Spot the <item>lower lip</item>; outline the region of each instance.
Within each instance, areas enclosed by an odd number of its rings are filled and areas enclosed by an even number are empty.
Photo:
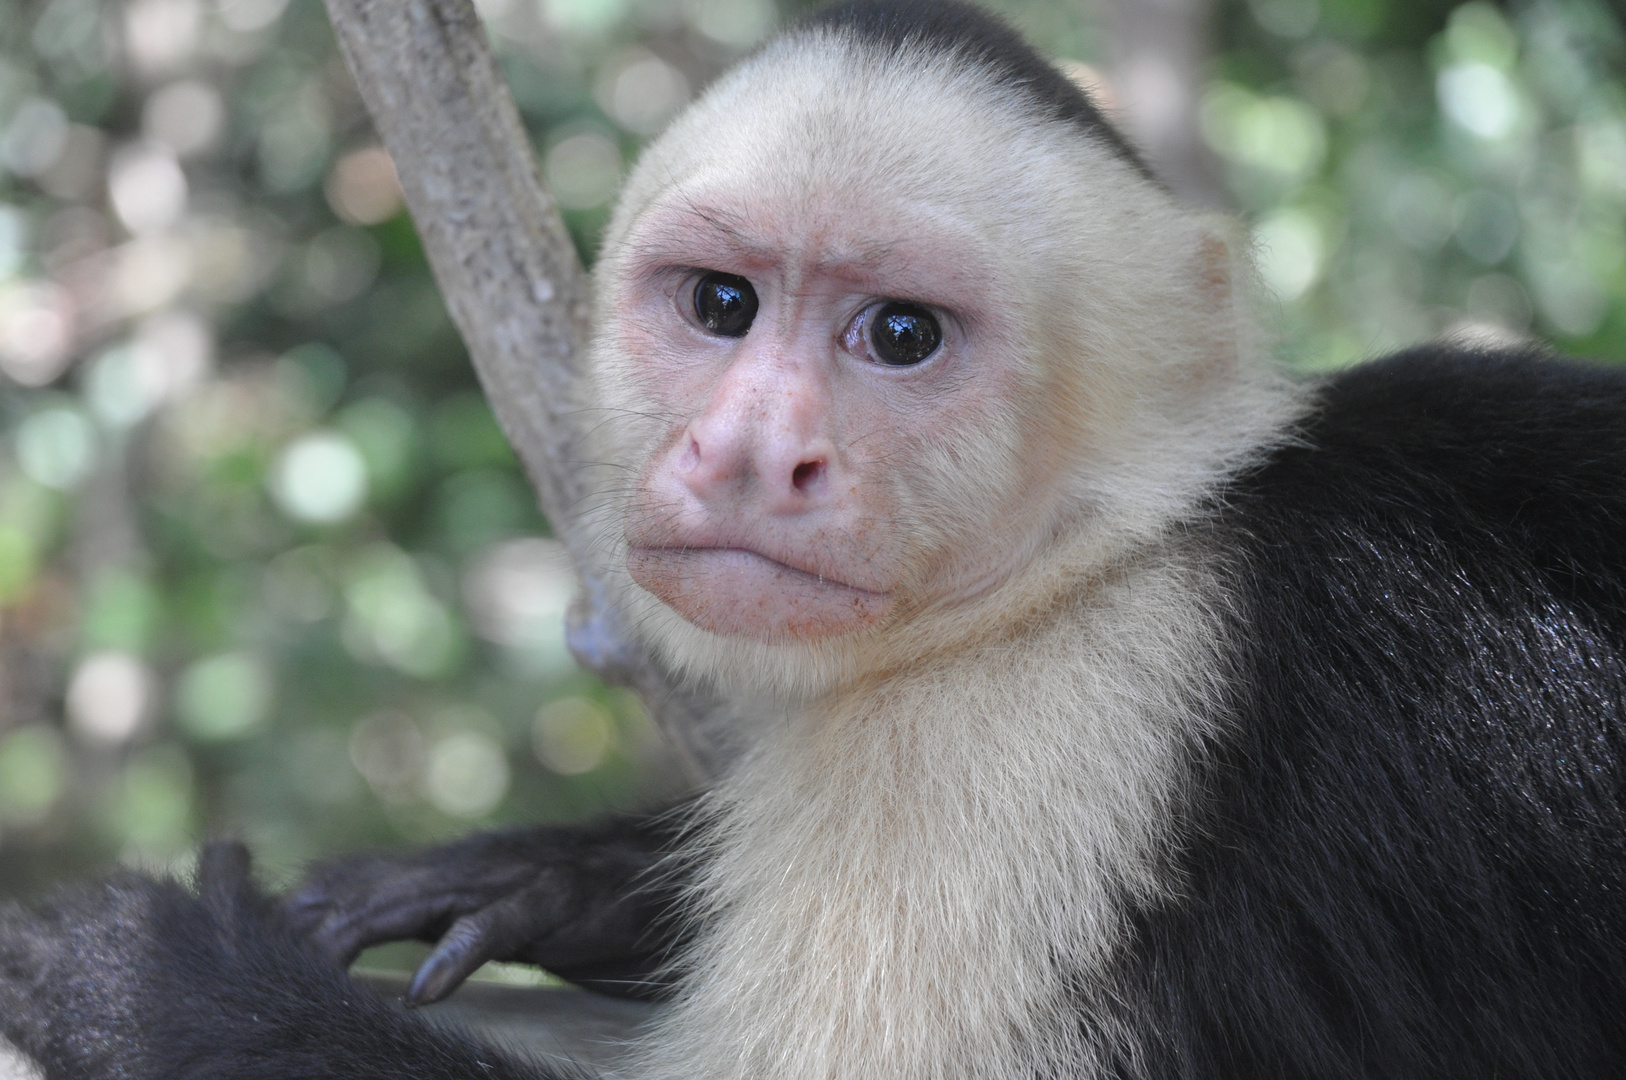
[[[696,626],[719,635],[771,641],[810,640],[858,631],[878,623],[892,604],[887,594],[862,589],[790,567],[755,552],[737,548],[634,548],[628,553],[627,566],[634,580]]]

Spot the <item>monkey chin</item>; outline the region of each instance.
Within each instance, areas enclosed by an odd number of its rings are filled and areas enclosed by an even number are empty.
[[[627,568],[634,581],[697,627],[720,636],[746,638],[769,643],[807,642],[864,630],[877,624],[893,606],[889,593],[869,590],[796,568],[743,548],[683,548],[633,547],[627,555]]]

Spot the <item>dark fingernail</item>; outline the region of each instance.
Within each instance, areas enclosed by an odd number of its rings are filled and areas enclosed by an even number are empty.
[[[456,962],[454,958],[435,953],[425,960],[416,972],[407,989],[404,999],[407,1006],[414,1007],[433,1004],[442,1000],[456,987],[455,970]]]

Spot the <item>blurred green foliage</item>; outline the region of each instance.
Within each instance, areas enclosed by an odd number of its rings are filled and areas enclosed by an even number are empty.
[[[110,860],[177,866],[201,836],[246,836],[275,880],[324,851],[443,837],[477,824],[575,818],[663,783],[658,742],[634,699],[582,675],[565,652],[560,622],[569,576],[443,311],[394,182],[315,0],[0,0],[0,893]],[[1228,0],[1215,11],[1216,51],[1201,104],[1201,130],[1232,199],[1247,214],[1290,360],[1317,369],[1443,334],[1509,341],[1535,335],[1577,353],[1626,357],[1626,44],[1620,20],[1599,0],[1518,0],[1505,6],[1376,0]],[[764,0],[487,0],[482,7],[549,180],[587,260],[628,160],[684,100],[793,10]],[[1030,0],[1003,7],[1058,58],[1107,67],[1106,43],[1083,7]]]
[[[1252,221],[1264,281],[1280,302],[1287,356],[1304,367],[1334,367],[1420,340],[1451,334],[1495,343],[1534,335],[1572,353],[1608,358],[1626,357],[1626,37],[1616,9],[1600,0],[1512,0],[1504,5],[1376,0],[1250,0],[1221,9],[1220,42],[1201,109],[1202,135],[1221,160],[1228,191]]]

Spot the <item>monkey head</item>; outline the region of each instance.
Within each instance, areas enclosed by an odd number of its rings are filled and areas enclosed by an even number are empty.
[[[1232,292],[1236,249],[1212,220],[1179,207],[1069,83],[1079,115],[1065,116],[999,65],[933,50],[929,41],[880,42],[815,24],[782,36],[713,87],[643,154],[621,197],[598,266],[590,407],[597,410],[590,456],[602,466],[604,557],[623,582],[630,623],[690,673],[804,695],[999,632],[1191,505],[1275,417],[1246,416],[1254,335]]]

